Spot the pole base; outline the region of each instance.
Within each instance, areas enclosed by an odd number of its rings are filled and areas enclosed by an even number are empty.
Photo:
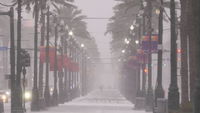
[[[154,104],[153,97],[154,99],[153,94],[153,92],[152,87],[150,90],[149,88],[146,96],[146,102],[145,109],[148,113],[149,112],[153,111],[153,102]]]
[[[170,86],[168,96],[168,106],[169,112],[171,112],[175,111],[179,109],[179,95],[178,88],[176,87]]]
[[[168,103],[167,99],[163,98],[158,98],[157,101],[157,109],[158,107],[157,111],[158,109],[157,113],[168,113]]]
[[[45,104],[46,107],[50,107],[51,106],[50,101],[51,103],[50,99],[51,100],[49,87],[46,87],[45,90],[44,94]]]
[[[31,111],[39,111],[40,110],[39,107],[39,93],[37,88],[33,88],[32,91],[32,98],[31,107]]]
[[[40,110],[45,110],[45,106],[46,108],[45,104],[45,100],[42,96],[40,99],[39,97],[39,106]]]
[[[140,110],[141,110],[145,108],[145,98],[143,97],[136,97],[136,99],[135,108],[133,109]]]
[[[200,113],[200,106],[199,108],[200,102],[199,103],[200,97],[200,81],[199,83],[200,79],[197,84],[196,91],[195,90],[194,104],[194,113]]]
[[[57,89],[54,89],[54,91],[52,97],[52,105],[54,106],[58,106],[58,94]]]
[[[156,88],[155,92],[155,96],[158,98],[164,98],[165,94],[163,87],[160,85],[159,84]]]

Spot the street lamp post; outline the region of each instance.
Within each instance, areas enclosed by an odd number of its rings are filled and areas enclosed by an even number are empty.
[[[50,97],[49,82],[49,32],[50,34],[49,28],[50,30],[49,23],[50,25],[49,20],[50,16],[49,5],[47,8],[47,32],[46,47],[46,71],[45,86],[45,92],[44,93],[45,103],[47,107],[50,106]]]
[[[11,113],[15,113],[15,108],[16,104],[15,97],[16,99],[15,92],[16,94],[15,88],[15,84],[16,80],[15,82],[16,77],[15,72],[15,46],[14,31],[14,11],[13,7],[11,7],[9,12],[0,12],[0,15],[8,15],[10,18],[10,65],[11,69],[10,67],[11,83]]]
[[[67,84],[69,76],[69,73],[67,68],[65,68],[64,71],[65,75],[64,73],[64,95],[65,101],[68,101],[68,84]],[[68,47],[68,43],[65,39],[65,43],[64,47],[65,45],[64,50],[66,56],[64,57],[67,57],[68,53],[68,49],[67,51]],[[68,38],[69,38],[69,37],[68,36]]]
[[[148,32],[147,34],[149,38],[149,42],[148,46],[149,44],[148,57],[148,86],[146,98],[146,111],[152,111],[153,109],[153,96],[152,81],[152,56],[151,52],[152,52],[151,48],[152,48],[151,44],[152,28],[152,24],[151,26],[152,22],[152,2],[151,0],[147,0],[147,8],[148,12],[147,17],[148,21],[147,19],[148,24],[147,22],[148,26]]]
[[[135,105],[136,110],[137,109],[139,109],[143,108],[142,101],[143,98],[141,98],[142,96],[142,91],[140,83],[141,84],[140,80],[141,82],[141,70],[143,70],[143,68],[142,64],[139,64],[138,68],[137,77],[137,90],[136,101],[137,101]],[[138,34],[138,39],[136,39],[135,44],[138,45],[140,43],[139,40],[141,37],[141,27],[142,29],[141,24],[141,19],[139,19],[139,23]]]
[[[78,83],[77,79],[78,77],[78,73],[76,69],[75,72],[75,95],[77,98],[78,94]],[[77,45],[76,43],[75,50],[75,62],[77,65],[78,53],[77,54],[78,49]]]
[[[12,6],[10,9],[10,11],[6,12],[0,12],[0,15],[8,15],[10,18],[10,44],[11,42],[10,46],[11,50],[10,48],[10,65],[11,69],[10,67],[11,77],[11,113],[16,113],[16,104],[19,104],[16,101],[17,96],[15,96],[17,92],[16,91],[16,81],[15,66],[15,46],[14,42],[15,44],[14,35],[14,10]]]
[[[164,90],[162,84],[162,69],[163,61],[162,63],[163,55],[162,49],[163,33],[163,0],[160,0],[161,4],[161,5],[159,9],[158,11],[157,9],[157,13],[159,16],[159,23],[158,27],[159,29],[158,38],[159,36],[158,41],[158,59],[157,74],[157,82],[155,92],[155,104],[156,108],[158,106],[157,103],[158,100],[156,99],[160,98],[164,98]]]
[[[146,77],[147,79],[146,74],[144,70],[146,69],[146,65],[145,58],[143,59],[142,70],[142,97],[145,97],[146,93]],[[145,35],[146,33],[146,16],[144,12],[143,14],[142,17],[143,15],[142,20],[142,33],[143,31],[142,35]],[[144,9],[145,7],[143,3],[142,4],[142,9],[145,11]]]
[[[158,62],[157,77],[157,84],[155,92],[156,97],[159,98],[164,98],[164,92],[162,84],[162,64],[163,66],[162,61],[162,55],[163,57],[162,53],[162,49],[163,33],[163,0],[161,0],[161,5],[159,11],[160,9],[159,14],[159,32],[158,36],[159,34],[158,38],[159,36],[158,41],[159,45],[158,52]]]
[[[176,23],[175,14],[176,14],[175,9],[175,2],[174,0],[170,0],[170,4],[171,8],[170,7],[171,23],[171,78],[169,90],[168,95],[168,105],[169,111],[173,111],[178,109],[179,107],[179,94],[177,82],[177,46],[176,42],[177,44],[176,28],[175,21]]]
[[[34,41],[34,79],[32,92],[32,96],[31,109],[33,111],[39,111],[39,95],[37,83],[38,79],[38,59],[37,61],[38,57],[38,18],[39,14],[38,10],[39,12],[38,7],[38,0],[35,0],[35,34],[34,38],[35,36]]]
[[[72,99],[71,94],[72,96],[71,84],[72,86],[72,73],[71,69],[67,70],[69,71],[68,74],[69,74],[68,77],[68,100],[71,100]],[[69,58],[71,61],[72,51],[71,44],[72,46],[70,39],[68,44],[69,48]]]
[[[75,98],[75,93],[76,95],[75,91],[76,91],[75,87],[76,83],[76,73],[73,69],[72,72],[72,93],[73,97],[72,95],[73,99]],[[76,54],[76,49],[74,40],[72,40],[72,46],[73,44],[72,48],[73,52],[72,50],[72,59],[73,63],[74,63],[76,59],[76,55],[75,52]]]

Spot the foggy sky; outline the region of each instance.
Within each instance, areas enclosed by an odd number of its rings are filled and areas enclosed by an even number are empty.
[[[113,0],[76,0],[76,3],[79,8],[83,10],[83,14],[87,15],[88,17],[92,17],[109,18],[113,15],[113,11],[112,8],[115,4],[116,2]],[[94,19],[96,20],[86,20],[86,21],[88,24],[88,29],[92,36],[94,36],[97,41],[97,43],[101,56],[102,57],[106,57],[106,58],[110,57],[110,48],[109,41],[111,40],[110,36],[104,36],[104,34],[106,30],[106,26],[108,22],[108,20],[98,20]]]

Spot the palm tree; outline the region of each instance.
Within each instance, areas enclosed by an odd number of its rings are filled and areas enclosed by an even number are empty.
[[[44,43],[45,39],[44,41],[45,31],[45,15],[44,11],[46,8],[47,3],[49,5],[54,5],[52,6],[57,7],[57,5],[62,5],[68,7],[76,7],[71,4],[74,1],[72,0],[48,0],[50,1],[44,0],[39,0],[37,6],[35,0],[23,0],[22,3],[25,7],[26,5],[26,10],[30,11],[31,9],[30,5],[34,5],[35,6],[33,7],[38,9],[33,11],[33,15],[38,15],[38,16],[34,18],[38,20],[39,20],[38,17],[39,19],[39,14],[36,14],[40,12],[41,12],[41,16],[40,21],[42,25],[41,30],[41,41],[40,45],[43,46],[44,46]],[[43,100],[43,92],[42,94],[43,90],[43,64],[41,61],[39,64],[39,90],[40,94],[39,95],[41,103],[45,103],[41,100]],[[43,104],[39,105],[42,107],[43,106],[44,108],[44,105]],[[35,80],[38,78],[36,77],[34,80]],[[37,83],[37,81],[33,81],[36,83]],[[17,0],[13,0],[14,2]],[[35,21],[35,23],[39,23],[37,22]],[[37,68],[36,65],[35,68]],[[37,69],[34,70],[37,71]],[[34,75],[37,76],[37,75],[38,74]],[[37,25],[36,27],[38,27]],[[36,60],[35,62],[37,62]],[[36,71],[35,73],[37,73]]]
[[[181,4],[181,24],[180,28],[181,38],[181,63],[182,61],[181,66],[181,78],[182,76],[181,81],[182,79],[181,83],[182,83],[181,87],[182,91],[181,98],[182,102],[180,103],[185,104],[189,102],[189,101],[188,80],[189,82],[188,71],[188,28],[187,30],[188,22],[188,0],[180,0]]]
[[[199,45],[200,41],[200,14],[198,13],[200,9],[200,1],[198,0],[192,0],[194,1],[189,1],[190,6],[189,9],[191,12],[192,17],[189,21],[191,25],[191,29],[189,31],[191,34],[190,41],[192,42],[190,42],[193,46],[193,52],[195,52],[191,55],[193,55],[192,59],[193,58],[195,57],[195,61],[193,63],[197,64],[194,66],[196,67],[193,67],[196,73],[195,74],[196,80],[196,84],[194,99],[194,113],[199,113],[200,111],[199,105],[200,103],[199,101],[200,97],[200,73],[199,75],[200,71],[199,69],[200,67],[200,43]],[[194,82],[193,80],[192,82]]]
[[[67,29],[72,31],[74,36],[79,37],[85,39],[90,39],[90,35],[88,31],[87,30],[87,25],[85,21],[83,21],[86,17],[86,16],[81,14],[82,12],[82,11],[76,8],[70,7],[60,7],[53,11],[58,15],[59,21],[64,21],[65,26],[66,26],[69,28]]]
[[[88,31],[87,30],[87,26],[86,22],[82,21],[87,17],[83,15],[81,15],[81,10],[76,9],[78,8],[66,7],[57,7],[55,11],[54,9],[54,13],[58,15],[58,19],[57,20],[61,22],[59,23],[63,23],[64,21],[64,27],[67,27],[66,32],[66,37],[68,34],[68,32],[72,31],[74,36],[75,37],[79,37],[75,39],[90,39],[90,35]],[[66,85],[65,85],[67,81],[66,80],[68,75],[65,72],[64,80],[65,78],[64,87],[63,86],[62,87],[63,83],[60,83],[59,85],[59,89],[60,91],[59,96],[61,96],[61,101],[63,100],[62,97],[65,96],[66,96],[68,89],[67,91]],[[66,45],[68,43],[64,38],[64,37],[61,38],[62,42],[67,43],[63,45]],[[63,76],[60,76],[59,81],[61,81],[62,82]],[[67,54],[67,52],[64,48],[64,53]],[[67,70],[64,71],[67,72]]]

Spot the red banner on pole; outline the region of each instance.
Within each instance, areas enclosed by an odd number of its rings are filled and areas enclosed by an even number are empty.
[[[55,47],[49,47],[49,58],[50,64],[54,64],[55,60],[55,51],[56,51]],[[42,46],[41,48],[40,46],[40,61],[43,63],[47,62],[46,61],[46,47]]]

